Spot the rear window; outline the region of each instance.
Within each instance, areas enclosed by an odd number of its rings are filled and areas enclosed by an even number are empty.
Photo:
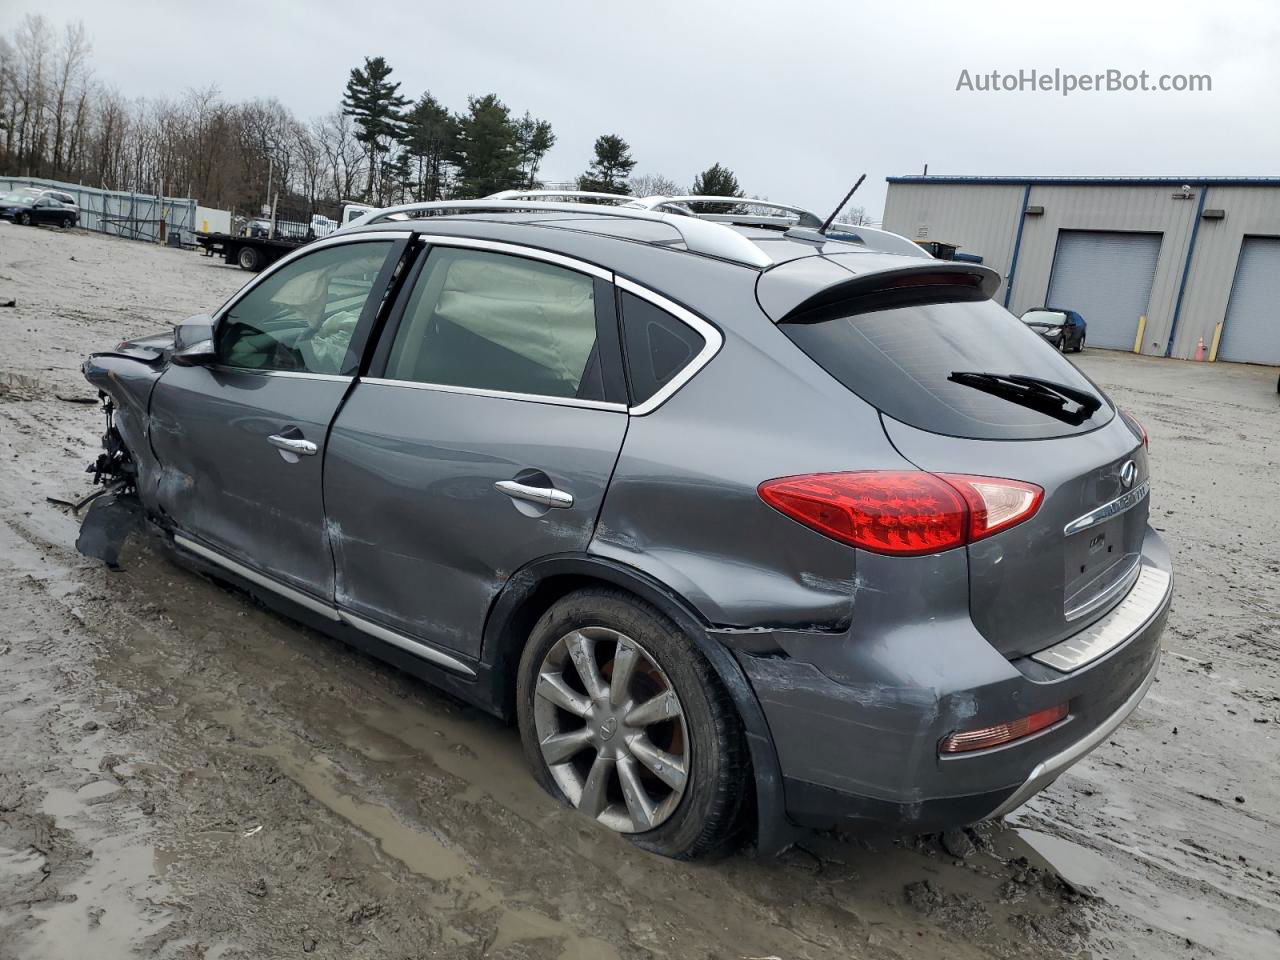
[[[910,306],[842,317],[838,310],[825,312],[821,321],[810,323],[780,323],[779,328],[804,352],[843,385],[892,418],[930,432],[976,439],[1035,439],[1074,435],[1095,429],[1109,421],[1114,411],[1101,392],[1055,349],[1024,324],[990,300]],[[1034,377],[1095,395],[1104,401],[1093,415],[1075,424],[950,379],[957,371]]]

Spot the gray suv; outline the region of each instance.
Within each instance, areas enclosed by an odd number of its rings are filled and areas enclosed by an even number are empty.
[[[533,775],[557,798],[650,851],[682,858],[707,853],[752,831],[763,851],[785,846],[795,825],[884,824],[919,832],[978,821],[1016,808],[1111,734],[1153,683],[1172,586],[1169,552],[1148,523],[1148,455],[1144,430],[1067,360],[991,299],[1000,277],[981,265],[933,260],[907,240],[873,230],[832,240],[812,213],[777,203],[737,209],[723,198],[674,198],[519,197],[388,207],[301,249],[260,274],[213,314],[89,357],[83,372],[102,392],[110,423],[96,471],[116,500],[135,497],[179,558],[518,725]]]

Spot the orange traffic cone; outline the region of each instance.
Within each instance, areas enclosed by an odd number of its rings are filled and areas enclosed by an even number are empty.
[[[1202,336],[1200,337],[1194,356],[1194,361],[1204,361],[1206,354],[1206,347]]]

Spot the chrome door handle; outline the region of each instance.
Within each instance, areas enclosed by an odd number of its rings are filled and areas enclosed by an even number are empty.
[[[553,487],[540,487],[532,486],[513,480],[496,481],[494,487],[500,492],[512,498],[547,507],[567,509],[573,507],[574,499],[571,494]]]
[[[267,438],[270,444],[284,451],[302,456],[313,456],[317,454],[318,449],[315,443],[299,438],[288,437],[280,435],[272,435]]]

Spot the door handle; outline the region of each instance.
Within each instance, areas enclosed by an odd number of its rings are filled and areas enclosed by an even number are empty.
[[[513,480],[505,480],[494,483],[495,489],[511,498],[547,507],[565,509],[573,507],[574,499],[571,494],[553,487],[532,486]]]
[[[302,456],[315,456],[318,451],[316,444],[301,438],[289,437],[281,435],[272,435],[267,438],[269,443],[283,451]]]

